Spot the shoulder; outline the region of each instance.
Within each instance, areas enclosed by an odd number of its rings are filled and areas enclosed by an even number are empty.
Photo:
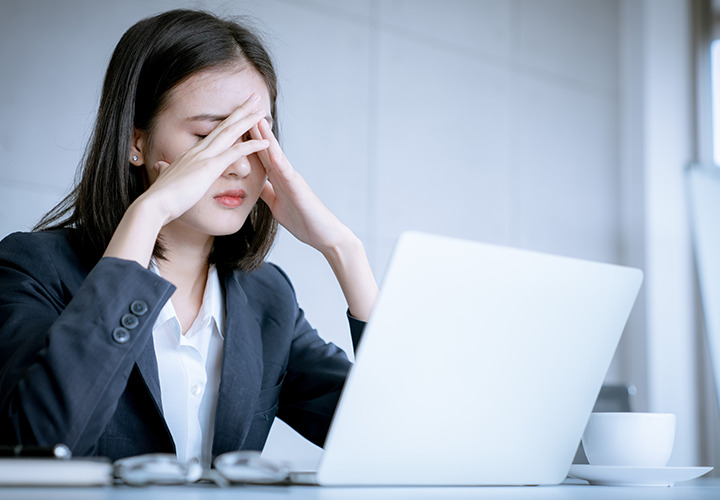
[[[39,231],[37,232],[16,232],[6,235],[0,242],[0,249],[4,252],[8,250],[12,250],[17,248],[28,247],[28,245],[36,245],[47,239],[49,233],[53,233],[50,237],[51,239],[56,238],[59,236],[56,231],[46,231],[48,232]]]
[[[44,275],[62,273],[69,271],[74,272],[86,273],[88,269],[78,256],[71,241],[71,229],[57,229],[53,230],[30,232],[18,232],[10,234],[0,241],[0,266],[9,267],[32,274]]]
[[[2,256],[19,254],[36,257],[43,255],[60,257],[67,256],[77,257],[72,240],[72,229],[54,229],[34,232],[16,232],[10,234],[0,241],[0,254]]]
[[[15,232],[8,235],[0,241],[0,249],[4,251],[8,249],[20,248],[27,250],[39,249],[39,247],[57,249],[68,249],[72,246],[70,240],[72,229],[54,229],[52,230],[47,230],[31,232]]]

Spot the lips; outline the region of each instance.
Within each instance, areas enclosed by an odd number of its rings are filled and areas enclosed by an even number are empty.
[[[214,199],[221,205],[229,208],[233,208],[237,207],[241,205],[246,194],[243,190],[228,190],[214,196]]]

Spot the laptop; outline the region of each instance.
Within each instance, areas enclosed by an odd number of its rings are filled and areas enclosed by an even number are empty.
[[[642,273],[636,269],[408,231],[399,238],[382,284],[381,292],[362,339],[329,432],[322,457],[312,483],[323,485],[537,485],[561,483],[567,474],[642,281]],[[296,475],[296,482],[309,482],[307,475]]]

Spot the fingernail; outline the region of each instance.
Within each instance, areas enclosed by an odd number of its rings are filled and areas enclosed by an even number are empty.
[[[160,167],[159,162],[153,165],[153,168],[155,172],[159,173],[159,169]]]

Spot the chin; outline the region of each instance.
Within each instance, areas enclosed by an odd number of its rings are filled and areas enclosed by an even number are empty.
[[[227,236],[232,235],[238,232],[242,228],[242,224],[238,226],[232,226],[231,228],[227,227],[219,228],[208,228],[208,234],[215,237]]]
[[[243,226],[247,220],[247,216],[243,217],[232,217],[228,218],[224,217],[219,217],[211,221],[206,220],[205,229],[209,235],[216,236],[224,236],[231,235],[238,232]]]

